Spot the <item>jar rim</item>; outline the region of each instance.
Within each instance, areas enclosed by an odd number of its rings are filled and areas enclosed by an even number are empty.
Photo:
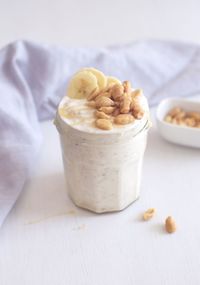
[[[64,133],[64,128],[68,128],[77,132],[83,135],[92,136],[104,137],[104,136],[108,137],[109,136],[120,136],[123,134],[131,132],[135,132],[135,135],[141,131],[147,124],[149,121],[149,117],[146,117],[146,120],[142,120],[136,125],[132,125],[132,128],[124,129],[126,128],[121,128],[122,131],[115,132],[111,132],[100,130],[98,131],[100,132],[92,132],[88,130],[86,130],[75,128],[71,125],[66,122],[60,115],[58,109],[54,120],[54,124],[55,124],[59,132]],[[62,132],[61,130],[62,127]]]
[[[66,137],[67,141],[70,136],[70,140],[72,143],[91,144],[95,144],[95,146],[101,145],[105,145],[106,146],[115,144],[124,143],[134,138],[140,134],[147,131],[150,127],[150,120],[147,118],[146,120],[137,131],[133,128],[134,129],[129,129],[125,132],[120,133],[120,132],[108,134],[108,132],[101,134],[103,133],[97,133],[85,132],[81,130],[76,129],[69,125],[64,122],[60,118],[57,113],[54,123],[61,137]]]

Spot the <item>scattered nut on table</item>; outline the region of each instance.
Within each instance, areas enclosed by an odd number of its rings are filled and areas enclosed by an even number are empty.
[[[168,233],[172,233],[176,231],[177,228],[175,220],[172,218],[174,217],[168,216],[166,220],[165,221],[165,228]]]
[[[148,210],[144,212],[143,217],[143,218],[145,221],[149,220],[155,215],[156,211],[156,209],[154,208],[149,208]]]

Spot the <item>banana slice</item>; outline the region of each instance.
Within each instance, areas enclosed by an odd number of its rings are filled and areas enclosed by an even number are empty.
[[[121,84],[121,81],[116,78],[112,76],[107,76],[107,87],[108,87],[115,84]]]
[[[87,67],[82,69],[82,70],[88,71],[92,73],[95,77],[96,76],[98,84],[99,90],[100,91],[106,87],[107,85],[107,77],[100,71],[94,68],[90,67]]]
[[[95,89],[98,90],[98,84],[96,76],[92,73],[86,70],[82,70],[74,75],[69,83],[67,94],[68,96],[74,99],[81,99],[85,98],[95,90]]]

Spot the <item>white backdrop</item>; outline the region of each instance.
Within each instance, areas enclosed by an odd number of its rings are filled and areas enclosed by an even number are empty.
[[[199,34],[200,20],[199,14],[200,8],[200,0],[169,0],[165,1],[159,0],[103,0],[99,1],[95,0],[59,0],[55,1],[51,0],[0,0],[0,46],[16,39],[26,38],[49,43],[55,43],[62,44],[66,46],[76,46],[81,45],[88,46],[95,46],[109,44],[126,43],[137,39],[152,38],[173,39],[187,41],[200,42],[200,32]]]

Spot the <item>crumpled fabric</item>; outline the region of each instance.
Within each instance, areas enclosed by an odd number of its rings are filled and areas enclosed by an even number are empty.
[[[33,167],[37,165],[37,155],[41,142],[40,122],[54,117],[57,105],[66,92],[66,87],[70,76],[82,67],[92,66],[101,70],[106,74],[114,76],[122,80],[130,80],[134,88],[142,88],[151,106],[158,104],[160,100],[166,97],[183,97],[194,95],[200,91],[200,45],[150,40],[136,42],[126,45],[98,48],[65,48],[57,46],[51,46],[25,41],[19,41],[9,44],[0,50],[0,167],[0,225],[2,224],[31,174]]]

